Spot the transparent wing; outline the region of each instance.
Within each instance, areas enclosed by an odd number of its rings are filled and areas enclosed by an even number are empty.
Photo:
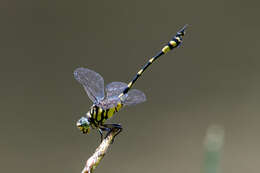
[[[113,82],[107,85],[105,90],[106,92],[106,96],[104,100],[102,100],[98,106],[102,107],[103,109],[107,109],[113,107],[115,107],[118,103],[119,102],[121,101],[119,97],[118,97],[123,91],[127,86],[127,84],[123,82]]]
[[[123,82],[113,82],[107,85],[105,91],[106,89],[106,98],[109,98],[119,96],[127,86],[127,84]]]
[[[101,75],[89,69],[80,67],[82,68],[77,68],[74,72],[74,78],[81,84],[82,84],[85,90],[89,97],[94,103],[98,103],[100,100],[104,99],[104,80]]]
[[[135,89],[131,89],[133,90],[130,90],[126,96],[125,100],[123,100],[123,104],[129,106],[141,103],[146,101],[146,97],[144,93],[142,91]]]
[[[122,82],[112,82],[106,86],[106,95],[105,99],[99,102],[98,106],[102,107],[104,109],[109,109],[109,108],[117,106],[118,102],[120,102],[121,101],[119,97],[118,97],[123,91],[127,86],[127,84]],[[141,103],[145,101],[146,101],[146,97],[144,93],[141,91],[136,89],[132,89],[124,96],[122,101],[123,105],[125,105],[129,106]]]

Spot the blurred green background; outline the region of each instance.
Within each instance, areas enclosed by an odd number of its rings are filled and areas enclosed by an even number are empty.
[[[164,56],[151,67],[134,86],[146,93],[148,101],[143,104],[128,108],[118,113],[112,121],[121,123],[124,129],[96,171],[109,173],[152,172],[201,173],[205,157],[204,142],[208,126],[216,124],[225,128],[225,140],[221,156],[221,169],[223,173],[258,173],[260,169],[259,160],[260,152],[259,125],[260,121],[259,66],[260,26],[259,19],[260,1],[247,0],[191,1],[184,0],[180,1],[167,0],[153,1],[123,0],[107,1],[79,0],[75,1],[25,0],[1,0],[0,5],[1,10],[0,21],[1,92],[0,145],[0,172],[18,172],[22,173],[35,172],[43,173],[50,172],[60,172],[64,173],[81,172],[86,160],[93,152],[100,141],[98,131],[93,131],[87,136],[82,135],[75,126],[76,121],[87,112],[91,104],[83,89],[73,77],[73,69],[82,66],[95,70],[103,76],[106,83],[117,81],[128,82],[148,59],[160,50],[185,23],[190,24],[181,48]]]

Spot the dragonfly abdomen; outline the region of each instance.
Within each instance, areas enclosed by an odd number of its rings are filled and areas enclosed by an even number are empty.
[[[175,48],[179,47],[182,42],[182,38],[183,38],[185,34],[185,30],[187,26],[186,24],[180,31],[178,31],[176,35],[169,41],[167,45],[163,47],[159,53],[155,56],[149,59],[149,61],[144,65],[142,69],[138,71],[138,72],[132,80],[132,81],[129,82],[127,86],[119,96],[120,98],[127,94],[130,89],[131,89],[133,85],[137,80],[150,65],[157,59],[171,50],[173,50]]]

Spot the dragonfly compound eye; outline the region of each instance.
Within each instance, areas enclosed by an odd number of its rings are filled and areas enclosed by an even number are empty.
[[[83,117],[78,120],[76,126],[77,124],[78,129],[84,133],[88,133],[90,129],[90,124],[87,118],[85,117]]]

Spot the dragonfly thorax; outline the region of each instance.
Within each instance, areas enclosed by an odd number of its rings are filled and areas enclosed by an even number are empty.
[[[93,128],[98,128],[99,126],[104,124],[106,120],[110,118],[123,107],[122,103],[120,102],[118,102],[116,106],[109,108],[106,109],[101,107],[102,106],[95,105],[91,106],[91,107],[88,113],[87,112],[87,116],[89,120],[92,127]]]

